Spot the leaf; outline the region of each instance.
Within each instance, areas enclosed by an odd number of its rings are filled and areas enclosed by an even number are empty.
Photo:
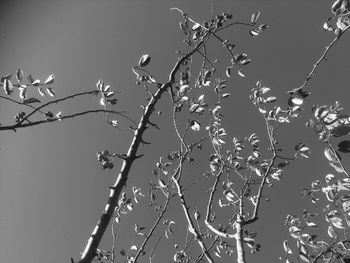
[[[103,96],[100,100],[100,104],[103,106],[107,105],[106,104],[105,99]]]
[[[312,227],[317,227],[317,224],[313,222],[306,222],[307,226]]]
[[[23,72],[20,68],[17,70],[16,77],[18,82],[21,82],[23,78]]]
[[[235,196],[231,191],[227,191],[225,195],[226,199],[230,202],[234,202]]]
[[[55,95],[55,91],[50,87],[47,88],[47,93],[52,97],[56,96]]]
[[[271,103],[276,101],[278,99],[276,97],[272,96],[270,98],[269,96],[266,100],[267,103]]]
[[[302,99],[304,98],[297,97],[293,97],[291,100],[293,104],[298,105],[302,105],[304,100]]]
[[[329,162],[330,166],[332,166],[337,172],[342,173],[344,172],[344,170],[340,164],[339,162],[330,162],[332,161]]]
[[[336,177],[332,174],[328,174],[325,176],[325,180],[327,184],[328,183]]]
[[[227,67],[226,70],[226,76],[230,78],[231,76],[232,67]]]
[[[232,94],[230,93],[224,93],[223,95],[222,93],[222,98],[226,98],[230,96]]]
[[[23,104],[40,103],[42,102],[38,99],[34,97],[31,98],[29,98],[23,101]]]
[[[342,5],[343,1],[344,0],[336,0],[333,4],[331,8],[331,11],[335,14],[337,14]]]
[[[303,261],[307,263],[310,263],[310,261],[307,255],[301,252],[299,252],[299,256],[302,260]]]
[[[330,237],[334,239],[337,238],[337,235],[334,229],[330,224],[328,227],[328,231],[327,232]]]
[[[165,182],[161,179],[160,180],[159,178],[158,183],[161,188],[166,188],[167,186]]]
[[[18,89],[19,89],[19,97],[23,100],[27,99],[26,98],[26,90],[27,90],[25,85],[21,85]]]
[[[195,219],[198,221],[199,220],[201,216],[199,212],[198,211],[197,209],[194,214]]]
[[[199,131],[201,127],[200,123],[197,121],[196,120],[192,120],[190,124],[191,129],[194,131]]]
[[[219,255],[221,254],[216,251],[214,251],[215,256],[216,256],[220,258],[223,256]]]
[[[270,88],[266,87],[262,87],[260,90],[261,94],[264,94],[271,90]]]
[[[260,15],[260,12],[258,11],[256,12],[251,15],[251,22],[252,24],[256,24],[256,22]]]
[[[136,245],[132,245],[130,248],[131,251],[137,251],[137,246]]]
[[[27,77],[28,82],[31,84],[34,82],[34,79],[32,75],[30,73]]]
[[[55,78],[55,75],[53,74],[51,75],[46,79],[45,84],[48,85],[53,83]]]
[[[329,160],[331,162],[337,163],[338,161],[338,157],[340,161],[340,156],[338,156],[335,154],[331,148],[327,146],[324,150],[324,154],[328,161]]]
[[[115,127],[119,127],[119,121],[117,120],[112,120],[111,123],[112,126]]]
[[[338,145],[338,150],[341,152],[345,153],[349,153],[350,151],[350,141],[348,140],[343,140],[345,141],[341,141]]]
[[[330,218],[330,220],[334,227],[338,228],[339,229],[344,229],[345,227],[343,226],[342,219],[338,217],[334,216],[335,217]]]
[[[38,87],[38,91],[41,96],[46,96],[46,94],[42,88],[43,87]]]
[[[346,135],[350,133],[350,126],[348,125],[343,125],[336,127],[331,130],[331,134],[335,137],[340,137]]]
[[[283,246],[286,253],[291,254],[292,254],[292,251],[288,244],[288,240],[284,240],[283,242]]]
[[[256,30],[251,30],[250,29],[249,34],[254,37],[259,35],[261,32],[262,31]]]
[[[144,55],[143,54],[139,61],[139,65],[140,67],[144,67],[148,65],[150,63],[151,59],[151,57],[147,54]]]
[[[11,92],[12,94],[14,88],[12,83],[9,79],[5,78],[3,83],[4,83],[3,85],[5,93],[7,94],[5,95],[11,95]]]
[[[242,77],[245,77],[244,73],[241,67],[238,71],[238,75]]]
[[[41,79],[37,79],[35,80],[31,83],[34,87],[38,87],[39,86],[41,81],[39,80]]]

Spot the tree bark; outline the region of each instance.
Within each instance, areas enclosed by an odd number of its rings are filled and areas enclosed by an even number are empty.
[[[243,222],[241,217],[242,216],[238,215],[238,218],[235,224],[236,231],[236,245],[237,259],[237,263],[246,263],[245,253],[244,248],[243,234],[243,230],[242,225],[243,227]]]

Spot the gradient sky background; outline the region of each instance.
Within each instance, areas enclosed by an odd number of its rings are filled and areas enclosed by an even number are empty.
[[[52,73],[56,74],[55,90],[58,98],[86,89],[93,89],[98,79],[102,78],[116,90],[121,92],[117,109],[126,111],[137,121],[141,112],[140,104],[145,104],[145,92],[135,82],[131,67],[137,63],[141,55],[147,53],[153,57],[149,68],[160,81],[165,81],[177,58],[175,51],[182,48],[182,33],[178,26],[182,16],[168,8],[176,6],[188,12],[192,17],[201,21],[209,17],[211,4],[209,0],[184,1],[142,0],[97,1],[89,0],[59,1],[47,0],[19,1],[13,0],[0,2],[0,71],[3,76],[20,68],[42,80]],[[108,195],[107,186],[113,183],[120,166],[117,161],[115,170],[102,171],[96,159],[96,152],[107,149],[113,152],[125,152],[133,135],[123,120],[122,132],[106,125],[102,115],[91,115],[77,119],[9,132],[2,132],[0,139],[0,252],[1,262],[14,263],[68,262],[70,257],[78,258],[104,206]],[[238,28],[229,29],[222,35],[234,41],[240,51],[247,52],[254,62],[246,70],[247,78],[241,79],[235,76],[229,82],[231,97],[225,103],[225,126],[231,135],[241,138],[254,132],[266,138],[263,120],[248,99],[249,92],[257,80],[262,80],[284,104],[287,99],[286,91],[299,86],[333,36],[321,30],[323,23],[330,14],[331,1],[325,0],[215,0],[214,13],[230,10],[237,19],[248,20],[252,12],[261,11],[260,22],[271,26],[262,37],[251,39],[246,29]],[[300,190],[316,178],[333,171],[323,157],[322,146],[312,131],[303,127],[313,104],[329,104],[339,99],[349,114],[349,47],[350,37],[347,33],[330,53],[326,64],[322,64],[310,87],[313,94],[305,105],[305,117],[282,129],[280,134],[283,145],[289,150],[302,140],[313,147],[310,160],[299,160],[288,167],[284,179],[266,194],[273,201],[263,204],[261,219],[250,228],[258,232],[257,240],[262,246],[262,251],[249,259],[250,263],[277,262],[277,257],[283,254],[281,242],[288,237],[283,224],[286,214],[298,214],[311,203],[300,198]],[[173,149],[175,136],[171,128],[169,98],[165,97],[159,108],[164,114],[155,118],[162,130],[147,132],[146,139],[152,142],[151,146],[142,147],[140,153],[146,153],[145,157],[137,161],[130,174],[129,186],[141,186],[146,194],[149,179],[155,180],[151,173],[156,161]],[[133,225],[125,221],[147,226],[155,219],[146,197],[135,211],[122,220],[117,251],[131,245]],[[206,164],[197,161],[193,170],[186,174],[185,184],[199,181],[187,195],[192,208],[202,208],[200,202],[205,195],[207,181],[203,181],[202,172]],[[54,108],[65,113],[99,106],[96,100],[86,98]],[[175,251],[172,241],[163,241],[153,262],[170,262]],[[1,124],[12,122],[18,108],[2,100],[0,106]],[[176,199],[172,204],[173,211],[167,215],[177,222],[176,230],[183,234],[185,224]],[[223,50],[219,44],[211,52],[211,57],[222,56]],[[106,249],[111,246],[109,232],[101,246]]]

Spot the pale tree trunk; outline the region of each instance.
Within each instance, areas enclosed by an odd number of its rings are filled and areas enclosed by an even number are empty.
[[[243,230],[242,226],[243,224],[241,216],[238,216],[238,218],[235,224],[236,230],[236,245],[237,259],[237,263],[246,263],[245,253],[244,249],[243,234]]]

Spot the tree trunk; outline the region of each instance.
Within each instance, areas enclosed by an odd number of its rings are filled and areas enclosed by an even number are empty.
[[[243,224],[241,216],[239,215],[237,220],[235,224],[236,230],[236,243],[237,259],[237,263],[246,263],[245,253],[243,245],[243,230],[242,226]]]

